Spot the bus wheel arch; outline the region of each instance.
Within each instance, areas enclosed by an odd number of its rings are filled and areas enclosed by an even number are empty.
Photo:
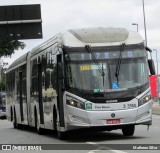
[[[57,131],[58,138],[61,140],[67,140],[68,138],[68,132]]]

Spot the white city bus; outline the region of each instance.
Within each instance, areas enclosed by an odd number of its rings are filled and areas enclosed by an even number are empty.
[[[152,115],[151,108],[153,103],[151,97],[149,85],[149,72],[148,63],[149,63],[151,74],[154,74],[154,68],[152,64],[152,60],[148,60],[147,50],[151,51],[146,47],[139,33],[120,28],[87,28],[85,29],[73,29],[58,34],[49,40],[35,48],[31,51],[19,58],[8,68],[6,76],[7,80],[6,86],[7,90],[7,116],[8,120],[13,121],[14,128],[18,128],[22,125],[26,125],[34,127],[40,135],[43,129],[51,129],[56,130],[60,139],[66,138],[67,131],[78,129],[91,129],[111,131],[111,130],[122,129],[123,136],[132,136],[134,133],[135,125],[151,125],[152,121]]]

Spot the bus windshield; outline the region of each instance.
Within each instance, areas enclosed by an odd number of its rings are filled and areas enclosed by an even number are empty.
[[[117,61],[119,56],[119,52],[118,51],[106,52],[103,51],[99,52],[94,52],[100,66],[101,68],[103,64],[103,69],[105,74],[104,79],[104,85],[102,76],[99,72],[99,66],[94,63],[90,54],[88,53],[71,53],[67,54],[66,58],[67,68],[67,83],[69,87],[84,90],[91,90],[94,92],[102,92],[113,91],[126,90],[130,88],[133,88],[141,86],[149,82],[148,73],[148,69],[147,64],[146,55],[145,51],[141,50],[127,50],[129,51],[124,51],[121,66],[119,73],[118,81],[117,83],[117,79],[115,76]]]

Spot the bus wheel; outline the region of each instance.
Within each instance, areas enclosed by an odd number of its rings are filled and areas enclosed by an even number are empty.
[[[57,131],[58,138],[61,140],[65,140],[69,137],[68,136],[67,132],[65,132]]]
[[[122,128],[122,132],[124,136],[133,136],[135,129],[135,125],[127,125],[129,126],[125,126]]]

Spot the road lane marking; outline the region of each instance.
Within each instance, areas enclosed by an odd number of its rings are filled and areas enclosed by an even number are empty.
[[[87,153],[94,153],[102,151],[100,150],[92,150]]]
[[[93,142],[86,142],[87,144],[98,145],[97,143]]]
[[[92,153],[99,152],[103,150],[108,150],[114,153],[127,153],[127,152],[119,150],[114,150],[114,148],[107,147],[103,146],[101,146],[98,144],[94,142],[87,142],[85,143],[97,146],[97,149],[96,150],[92,150],[87,153]]]

